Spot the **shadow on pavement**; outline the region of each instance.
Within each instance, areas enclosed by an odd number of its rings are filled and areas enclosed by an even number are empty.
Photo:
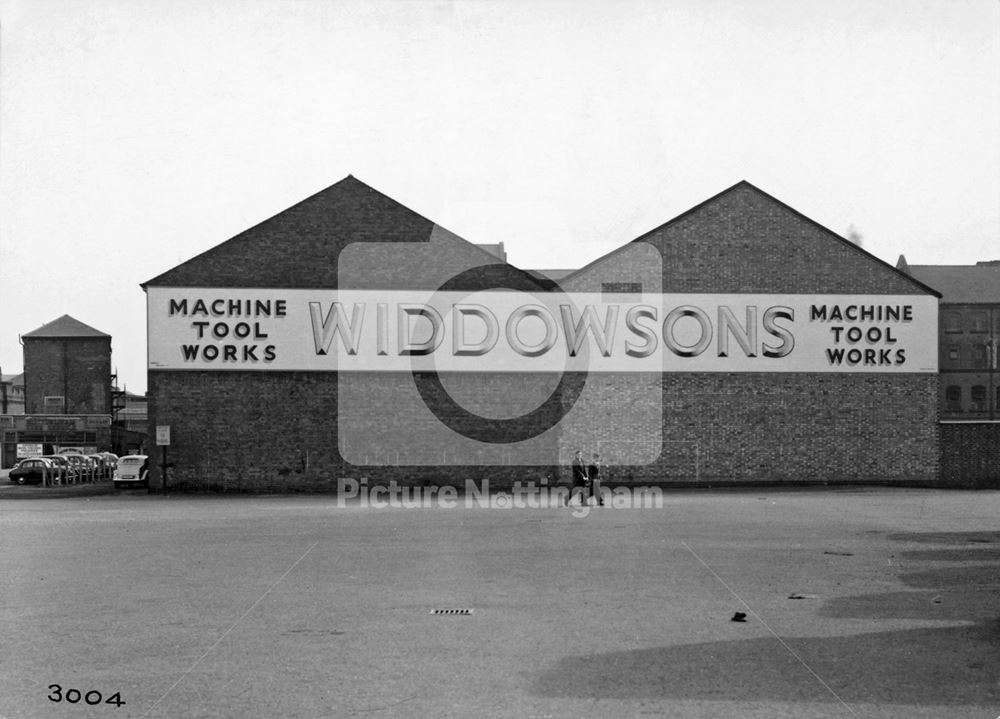
[[[834,702],[838,701],[774,638],[761,638],[597,654],[565,658],[534,681],[533,692],[546,696],[606,699],[663,698],[697,700],[808,702]],[[995,708],[1000,700],[1000,689],[996,685],[998,625],[994,621],[974,626],[934,629],[920,629],[829,638],[783,638],[799,657],[845,702],[914,705],[976,705]]]
[[[892,567],[903,585],[915,590],[832,598],[819,606],[816,617],[885,620],[918,620],[952,622],[958,626],[918,628],[835,637],[782,637],[783,641],[830,687],[829,691],[773,636],[567,657],[535,679],[531,690],[544,696],[598,698],[662,698],[698,700],[874,703],[878,704],[983,706],[994,710],[1000,703],[1000,624],[997,597],[1000,590],[1000,532],[963,533],[909,533],[888,535],[889,541],[941,545],[933,549],[897,552],[899,564]]]

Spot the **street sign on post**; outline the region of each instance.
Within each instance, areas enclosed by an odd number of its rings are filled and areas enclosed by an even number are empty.
[[[156,425],[156,444],[162,448],[161,469],[161,492],[165,495],[167,484],[167,472],[169,465],[167,459],[167,448],[170,444],[170,425]]]
[[[170,435],[170,425],[156,425],[156,446],[167,446],[171,444]]]

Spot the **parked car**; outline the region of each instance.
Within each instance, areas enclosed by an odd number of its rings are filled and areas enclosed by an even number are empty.
[[[31,483],[33,484],[42,482],[46,472],[51,472],[52,468],[52,464],[46,459],[42,457],[35,457],[22,460],[11,469],[9,475],[9,481],[22,485]]]
[[[149,459],[147,455],[127,455],[119,458],[113,477],[113,484],[116,489],[129,486],[148,485],[148,479]]]

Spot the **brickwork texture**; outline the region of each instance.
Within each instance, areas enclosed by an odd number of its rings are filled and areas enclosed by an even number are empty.
[[[942,481],[945,485],[974,488],[1000,488],[1000,422],[957,422],[941,424],[941,469]]]
[[[65,397],[64,410],[56,413],[77,414],[111,414],[111,338],[25,338],[23,340],[24,350],[26,414],[44,414],[48,412],[45,402],[45,397]]]

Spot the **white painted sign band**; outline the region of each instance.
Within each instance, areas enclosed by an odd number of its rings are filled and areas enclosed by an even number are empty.
[[[177,370],[516,372],[937,372],[937,298],[924,296],[868,295],[833,295],[530,293],[516,291],[448,292],[351,290],[152,288],[147,289],[149,368]]]

